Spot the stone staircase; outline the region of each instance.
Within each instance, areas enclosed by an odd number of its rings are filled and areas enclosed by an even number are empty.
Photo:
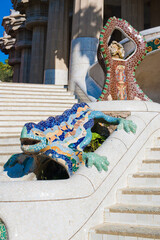
[[[104,223],[91,229],[89,233],[89,240],[139,240],[160,239],[160,136],[154,140],[154,147],[146,149],[146,157],[139,165],[137,173],[128,176],[127,183],[127,187],[123,189],[118,190],[117,193],[116,204],[104,210]]]
[[[12,154],[21,152],[20,147],[20,141],[19,141],[21,129],[26,122],[38,122],[44,120],[48,117],[62,114],[66,109],[71,108],[73,104],[77,103],[78,101],[72,93],[67,91],[67,89],[62,86],[52,85],[28,84],[14,83],[2,83],[1,81],[0,86],[0,166],[1,168],[4,164]]]

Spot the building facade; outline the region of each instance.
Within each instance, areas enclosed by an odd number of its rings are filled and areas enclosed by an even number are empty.
[[[7,34],[0,40],[0,46],[2,51],[9,55],[9,64],[14,67],[14,74],[13,81],[27,83],[39,83],[63,85],[68,85],[70,80],[70,88],[74,90],[74,78],[83,90],[84,86],[81,86],[80,80],[86,72],[86,70],[96,61],[98,41],[100,31],[103,25],[110,16],[120,17],[125,19],[138,30],[142,30],[148,28],[160,25],[160,16],[158,10],[160,6],[160,1],[156,0],[68,0],[11,0],[14,8],[10,16],[4,17],[2,24]],[[122,39],[120,33],[114,33],[118,40]]]

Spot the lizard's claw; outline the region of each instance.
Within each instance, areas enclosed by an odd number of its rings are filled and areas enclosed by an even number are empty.
[[[124,129],[127,133],[131,132],[135,134],[136,132],[137,126],[132,120],[120,119],[119,118],[119,123],[118,127],[119,131],[120,129]]]
[[[98,154],[90,152],[88,153],[83,152],[82,154],[83,158],[84,161],[86,166],[88,167],[92,167],[94,165],[100,173],[102,170],[103,169],[105,171],[109,170],[108,169],[109,162],[108,162],[106,157],[102,156],[99,156]]]

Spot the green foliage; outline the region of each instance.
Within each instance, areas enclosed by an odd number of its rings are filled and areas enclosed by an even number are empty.
[[[0,80],[3,82],[11,82],[13,77],[13,70],[12,65],[11,67],[8,63],[8,60],[5,60],[5,63],[1,62],[0,63]]]
[[[90,143],[90,144],[85,147],[84,152],[94,152],[97,148],[101,146],[101,145],[106,139],[106,137],[100,135],[100,134],[93,132],[92,135],[92,139]]]

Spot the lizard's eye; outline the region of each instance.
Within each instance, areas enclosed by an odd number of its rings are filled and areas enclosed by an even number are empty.
[[[37,131],[33,131],[33,133],[35,136],[44,137],[46,136],[42,133]]]

